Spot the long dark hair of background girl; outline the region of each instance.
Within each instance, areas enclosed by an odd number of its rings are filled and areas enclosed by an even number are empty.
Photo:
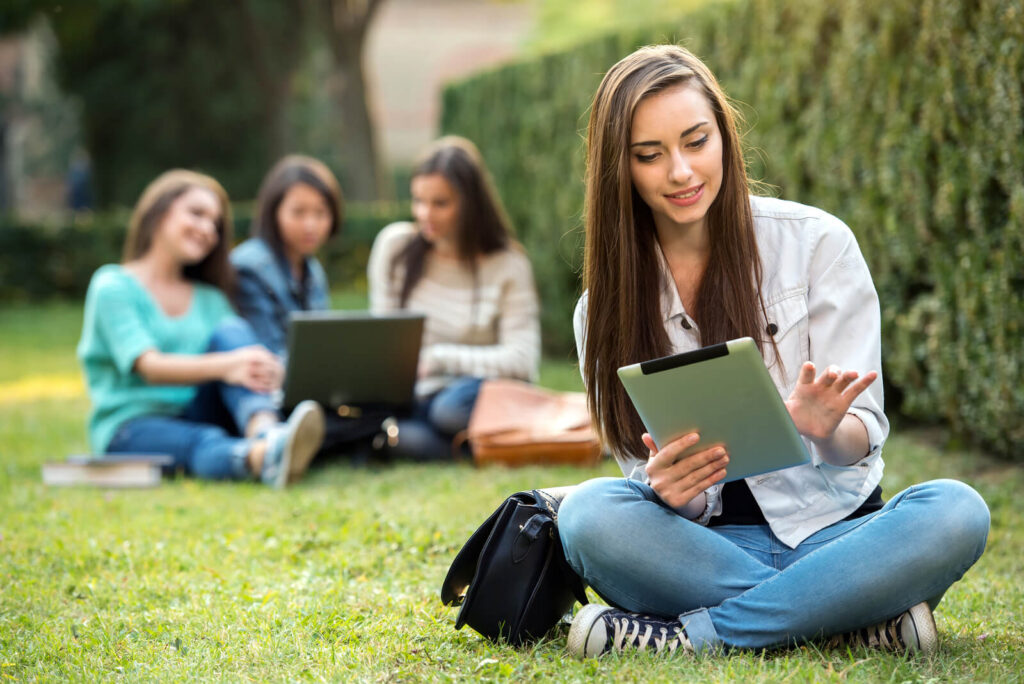
[[[476,258],[508,248],[512,233],[509,221],[478,150],[469,140],[454,135],[437,140],[426,152],[414,168],[412,178],[432,174],[440,174],[451,184],[458,198],[458,218],[456,242],[458,257],[476,276]],[[392,260],[391,271],[402,266],[404,274],[399,297],[400,306],[404,308],[412,291],[423,275],[427,256],[434,246],[418,233]]]

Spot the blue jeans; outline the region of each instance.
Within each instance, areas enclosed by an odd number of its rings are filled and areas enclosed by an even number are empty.
[[[416,403],[411,417],[398,420],[398,444],[388,451],[394,458],[421,461],[431,461],[446,460],[452,458],[452,440],[455,435],[466,428],[482,382],[482,378],[464,377],[452,381],[440,391]]]
[[[170,454],[174,459],[174,466],[184,468],[188,473],[204,479],[241,479],[249,477],[247,458],[252,440],[240,438],[240,434],[256,412],[268,411],[277,414],[277,408],[269,395],[252,392],[244,387],[212,381],[198,387],[196,395],[180,416],[154,415],[141,416],[127,421],[119,427],[107,448],[107,453],[149,453]],[[257,343],[251,327],[241,319],[233,318],[219,325],[211,337],[208,352],[227,351]]]
[[[793,550],[778,540],[767,525],[731,525],[708,528],[684,519],[665,506],[648,484],[617,478],[601,478],[583,483],[566,498],[559,511],[558,527],[569,564],[608,602],[627,611],[666,616],[679,616],[693,645],[699,649],[720,647],[765,648],[854,630],[894,617],[923,600],[935,607],[947,589],[975,563],[984,550],[989,528],[989,510],[980,496],[967,485],[949,479],[916,484],[893,497],[881,510],[863,517],[834,524],[812,535]]]

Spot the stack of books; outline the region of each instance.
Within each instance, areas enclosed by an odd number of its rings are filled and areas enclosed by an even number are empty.
[[[173,467],[173,458],[168,455],[127,455],[118,454],[101,456],[81,455],[70,456],[67,461],[45,463],[42,467],[43,484],[54,486],[91,486],[105,488],[131,488],[154,487],[160,484],[163,470]]]

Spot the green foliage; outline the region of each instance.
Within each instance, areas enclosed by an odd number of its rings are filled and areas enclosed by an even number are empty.
[[[920,480],[953,476],[973,484],[991,506],[992,528],[985,556],[945,594],[936,614],[942,644],[937,656],[917,660],[874,650],[820,651],[813,647],[708,658],[605,657],[581,663],[566,656],[564,630],[535,647],[520,649],[487,642],[467,628],[453,630],[457,610],[440,605],[438,591],[449,563],[473,530],[509,492],[541,485],[560,485],[618,472],[610,462],[593,469],[552,468],[490,469],[443,465],[352,468],[340,463],[316,468],[297,485],[278,492],[251,483],[217,483],[178,478],[151,490],[52,489],[41,485],[40,464],[85,449],[86,398],[9,400],[10,385],[39,373],[75,372],[73,356],[81,318],[80,305],[63,303],[0,308],[0,553],[0,681],[524,681],[528,682],[765,681],[822,682],[1017,681],[1024,670],[1024,576],[1019,561],[1024,538],[1024,513],[1018,503],[1024,471],[966,451],[942,449],[900,435],[887,444],[885,490],[891,493]]]
[[[585,40],[594,38],[611,31],[620,31],[626,27],[649,26],[659,20],[672,21],[682,13],[705,5],[732,0],[589,0],[583,3],[576,0],[545,0],[537,3],[535,26],[527,42],[527,49],[538,52],[564,49]]]
[[[93,272],[101,264],[119,261],[128,216],[96,216],[59,226],[51,226],[15,221],[0,225],[0,299],[37,299],[55,295],[82,296]]]
[[[33,3],[18,3],[8,12],[10,21],[33,15],[45,16],[57,38],[56,70],[62,87],[80,103],[83,140],[92,157],[100,206],[131,203],[147,181],[169,167],[200,168],[221,180],[232,194],[245,196],[254,192],[265,169],[285,150],[287,86],[303,55],[305,24],[287,2],[248,0],[232,3],[212,3],[199,0],[104,0],[100,2],[74,3],[40,0]]]
[[[83,296],[92,274],[100,265],[119,261],[128,219],[128,211],[116,211],[78,216],[66,223],[54,224],[29,223],[13,219],[0,219],[0,301]],[[387,203],[359,204],[349,203],[346,208],[346,219],[341,233],[324,247],[319,255],[331,281],[337,284],[358,281],[365,277],[365,267],[374,237],[381,228],[391,222],[408,218],[406,206]],[[238,204],[234,210],[236,243],[248,236],[252,204]]]
[[[583,137],[590,101],[603,72],[638,45],[678,40],[705,59],[747,116],[751,175],[778,188],[782,197],[822,207],[843,219],[854,229],[873,273],[882,303],[885,365],[892,407],[920,420],[948,420],[958,434],[1011,457],[1024,459],[1024,372],[1024,146],[1020,146],[1024,105],[1024,13],[1018,0],[868,0],[856,3],[832,3],[815,0],[753,0],[710,6],[654,28],[626,30],[563,52],[514,64],[450,86],[444,93],[443,131],[467,136],[479,144],[534,262],[545,308],[543,321],[547,348],[564,350],[571,346],[570,315],[578,289],[576,271],[580,263],[583,154]]]
[[[366,141],[373,137],[363,88],[362,41],[380,1],[354,3],[313,0],[235,0],[227,3],[198,0],[98,0],[70,3],[63,0],[10,0],[0,6],[0,35],[44,23],[52,29],[58,45],[53,61],[57,80],[76,108],[65,107],[64,120],[81,110],[81,120],[58,131],[66,138],[81,128],[80,140],[93,159],[94,182],[99,208],[131,203],[147,180],[170,167],[196,168],[217,177],[234,197],[253,194],[265,169],[287,153],[306,153],[324,160],[341,178],[350,198],[365,200],[391,199],[386,187],[365,180],[377,176],[378,160]],[[51,123],[58,112],[46,110],[36,117]]]

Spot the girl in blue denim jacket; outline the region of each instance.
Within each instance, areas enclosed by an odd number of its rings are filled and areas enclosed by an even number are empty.
[[[672,652],[771,647],[831,636],[835,643],[929,652],[938,646],[932,608],[983,552],[989,527],[988,507],[974,489],[949,479],[918,484],[881,501],[882,447],[889,428],[882,409],[880,313],[869,271],[850,229],[824,211],[790,202],[751,196],[733,110],[710,70],[687,50],[667,45],[640,49],[617,64],[605,75],[593,102],[588,130],[585,289],[575,315],[577,344],[591,411],[605,442],[628,477],[591,480],[568,494],[559,511],[559,531],[569,564],[613,607],[589,604],[574,618],[568,649],[580,658],[628,648]],[[697,431],[658,448],[647,433],[615,373],[622,366],[741,337],[753,337],[811,457],[811,463],[721,485],[729,467],[728,445],[703,444]]]
[[[239,312],[252,326],[261,342],[274,353],[283,357],[286,351],[288,317],[291,312],[325,310],[329,308],[329,288],[325,272],[314,254],[332,237],[338,233],[343,219],[343,198],[337,181],[329,169],[316,159],[299,155],[291,155],[282,159],[272,168],[263,181],[257,199],[251,237],[232,251],[230,259],[237,271],[238,287],[235,299]]]

